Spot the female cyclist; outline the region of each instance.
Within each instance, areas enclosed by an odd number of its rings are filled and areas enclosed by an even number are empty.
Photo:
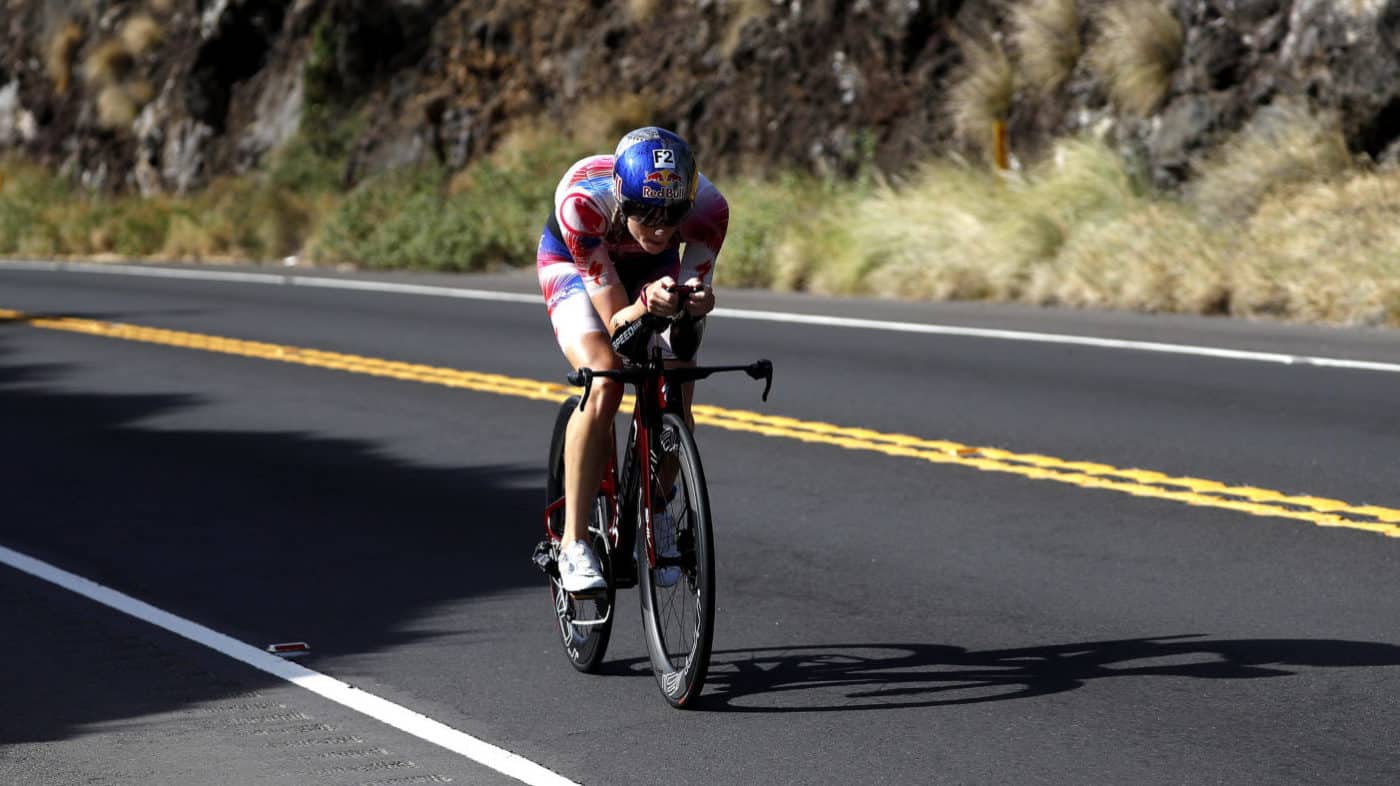
[[[553,211],[541,236],[537,256],[538,277],[557,341],[571,368],[616,369],[620,363],[610,344],[611,333],[647,313],[672,317],[683,309],[699,321],[715,307],[711,275],[728,227],[728,205],[719,191],[698,171],[689,145],[675,133],[658,127],[643,127],[625,134],[612,155],[589,156],[572,165],[556,187]],[[585,409],[575,412],[567,428],[564,454],[565,526],[558,566],[564,589],[572,593],[588,593],[606,587],[587,537],[589,502],[601,480],[611,442],[614,417],[622,397],[622,386],[613,380],[597,378]],[[657,545],[663,554],[676,549],[668,525],[655,523]],[[674,358],[668,333],[656,337],[665,357]],[[692,289],[684,300],[671,290],[678,282]],[[684,400],[689,421],[689,395]],[[692,356],[675,362],[693,362]]]

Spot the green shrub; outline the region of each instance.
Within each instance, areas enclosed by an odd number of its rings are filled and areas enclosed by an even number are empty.
[[[158,201],[148,201],[134,198],[120,202],[113,211],[108,225],[112,236],[112,250],[123,256],[140,257],[153,256],[164,247],[170,220],[170,210]]]
[[[576,146],[561,138],[541,137],[505,147],[496,155],[476,162],[449,180],[446,172],[434,166],[384,174],[361,183],[341,201],[314,239],[314,259],[325,261],[344,261],[371,267],[401,267],[456,271],[475,271],[532,263],[539,234],[552,207],[553,191],[559,177],[580,154]]]
[[[841,245],[847,234],[847,225],[842,219],[852,203],[870,187],[825,178],[789,173],[769,180],[747,179],[721,185],[730,206],[730,223],[720,261],[716,267],[716,283],[728,287],[771,287],[787,290],[812,289],[812,278],[830,262],[831,250]]]
[[[312,257],[319,261],[332,261],[371,265],[384,254],[381,238],[390,223],[398,219],[420,188],[418,173],[395,172],[366,180],[344,197],[319,228],[312,242]]]
[[[343,187],[346,163],[343,154],[328,154],[321,152],[324,148],[311,142],[309,134],[299,133],[283,147],[272,154],[267,173],[268,186],[304,195],[339,192]]]
[[[52,253],[52,245],[58,244],[57,231],[44,213],[53,206],[67,203],[70,198],[70,191],[62,180],[52,177],[43,169],[14,158],[0,159],[0,177],[4,177],[0,190],[0,254],[31,253]]]

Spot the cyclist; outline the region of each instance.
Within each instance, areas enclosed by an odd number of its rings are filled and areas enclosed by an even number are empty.
[[[570,167],[556,188],[553,211],[541,236],[537,256],[537,273],[558,344],[572,368],[617,369],[620,363],[610,344],[611,334],[647,313],[671,317],[683,310],[699,321],[715,307],[711,275],[728,227],[728,205],[721,193],[698,171],[689,144],[670,130],[646,126],[622,137],[613,155],[588,156]],[[564,456],[565,522],[558,567],[564,588],[573,594],[601,590],[607,585],[587,537],[589,502],[599,486],[612,442],[613,421],[623,395],[621,383],[597,377],[585,410],[575,411],[567,427]],[[656,525],[657,548],[666,556],[678,555],[669,526]],[[668,331],[654,338],[666,357],[676,363],[693,362],[693,356],[676,358]],[[692,289],[683,299],[671,289],[679,283]],[[671,567],[661,581],[675,582],[680,569]],[[689,422],[689,391],[685,392],[684,401]],[[703,322],[694,323],[697,343]]]

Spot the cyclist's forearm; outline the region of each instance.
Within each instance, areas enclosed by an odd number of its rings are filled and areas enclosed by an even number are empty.
[[[613,314],[609,321],[609,333],[614,334],[623,326],[640,318],[647,313],[647,307],[640,299],[620,309]]]

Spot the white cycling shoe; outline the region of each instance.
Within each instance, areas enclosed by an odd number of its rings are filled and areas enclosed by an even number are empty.
[[[669,511],[653,512],[652,521],[655,548],[658,558],[678,559],[681,555],[677,545],[674,521]],[[682,572],[680,565],[668,565],[654,570],[655,584],[660,587],[672,587],[679,581]]]
[[[602,574],[601,566],[591,547],[584,540],[575,540],[559,552],[558,569],[563,589],[569,593],[574,594],[599,592],[606,589],[606,581]]]

